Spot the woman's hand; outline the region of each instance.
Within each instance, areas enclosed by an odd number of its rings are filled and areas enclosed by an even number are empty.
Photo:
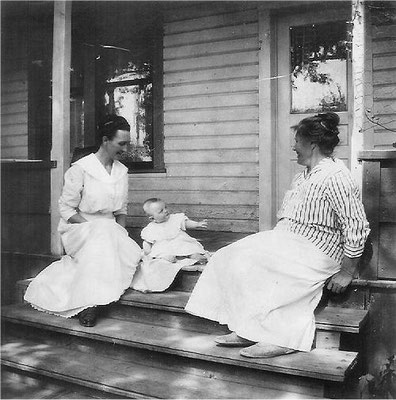
[[[326,288],[334,293],[341,293],[345,291],[345,290],[351,282],[353,278],[357,268],[360,257],[356,258],[352,258],[344,256],[341,266],[340,271],[332,276],[329,281]]]
[[[327,285],[327,289],[333,292],[334,293],[340,293],[344,292],[351,282],[353,278],[353,276],[347,272],[342,270],[340,270],[340,271],[331,277]]]
[[[87,220],[78,213],[77,213],[68,219],[68,222],[74,224],[87,222]]]

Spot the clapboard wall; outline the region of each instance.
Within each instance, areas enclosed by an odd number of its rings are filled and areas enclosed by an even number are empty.
[[[258,13],[256,3],[210,2],[196,6],[188,2],[168,10],[164,26],[164,155],[166,174],[148,175],[132,175],[130,179],[130,190],[129,225],[140,226],[148,223],[141,210],[143,200],[149,197],[162,197],[174,212],[184,212],[192,219],[208,218],[209,229],[223,231],[250,232],[258,231]]]
[[[28,159],[28,82],[27,59],[27,39],[26,30],[18,19],[15,18],[3,21],[2,38],[1,86],[1,158],[24,159]]]
[[[372,31],[373,71],[373,103],[374,115],[376,119],[382,126],[374,124],[374,149],[387,149],[392,148],[392,143],[396,142],[396,7],[393,10],[393,19],[385,21],[380,18],[373,18]]]

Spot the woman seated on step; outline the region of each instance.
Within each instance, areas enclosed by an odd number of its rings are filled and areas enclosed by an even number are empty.
[[[349,171],[341,161],[332,156],[335,147],[339,142],[338,115],[330,112],[303,119],[295,128],[295,142],[293,149],[297,154],[297,162],[306,168],[295,176],[290,189],[286,194],[278,215],[279,221],[273,230],[253,234],[219,250],[211,258],[196,285],[186,306],[186,312],[226,324],[232,333],[216,338],[217,345],[246,347],[239,352],[242,356],[256,358],[273,357],[297,351],[310,351],[313,343],[315,328],[314,311],[321,297],[322,290],[327,280],[327,288],[336,293],[342,292],[351,282],[369,232],[368,224],[358,191]]]
[[[186,229],[207,228],[207,220],[203,220],[198,222],[191,220],[183,213],[169,214],[165,202],[158,198],[152,198],[145,201],[143,205],[143,209],[151,221],[141,232],[144,254],[142,262],[132,281],[131,288],[144,292],[158,292],[166,290],[171,284],[180,269],[191,271],[202,270],[202,265],[207,263],[208,258],[208,254],[203,247],[197,240],[186,233]]]
[[[118,300],[125,290],[129,287],[141,256],[141,248],[129,237],[125,227],[127,208],[128,182],[127,169],[118,159],[125,150],[129,139],[129,125],[122,116],[108,115],[98,129],[98,150],[76,161],[65,174],[63,191],[59,201],[61,219],[58,227],[66,255],[43,270],[30,284],[24,298],[36,309],[64,317],[71,317],[78,314],[81,325],[88,327],[94,326],[97,318],[98,306],[102,306]]]

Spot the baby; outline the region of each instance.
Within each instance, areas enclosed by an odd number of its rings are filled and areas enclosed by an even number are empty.
[[[141,236],[143,240],[143,260],[133,279],[131,287],[136,290],[145,291],[162,291],[168,288],[173,281],[180,269],[191,271],[202,270],[202,264],[206,263],[208,259],[208,254],[200,243],[185,232],[186,229],[199,228],[207,229],[207,220],[203,220],[198,222],[188,219],[184,213],[169,214],[164,201],[157,198],[152,198],[145,201],[143,207],[144,211],[151,221],[141,232]]]

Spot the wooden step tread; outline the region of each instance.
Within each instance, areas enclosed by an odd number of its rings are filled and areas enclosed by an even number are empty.
[[[324,307],[315,311],[316,325],[318,329],[354,333],[358,333],[363,326],[367,318],[368,314],[368,310],[361,310],[336,307]],[[126,291],[120,300],[121,304],[138,307],[142,307],[180,312],[184,312],[185,305],[186,305],[190,295],[189,292],[173,291],[158,293],[142,293],[131,289]]]
[[[68,347],[43,344],[38,340],[15,338],[9,337],[2,345],[2,364],[16,369],[38,374],[102,391],[130,398],[243,398],[281,398],[287,395],[291,398],[305,398],[305,395],[227,381],[191,373],[185,373],[169,369],[165,366],[161,368],[152,365],[119,360],[90,352],[72,350]]]
[[[267,359],[247,359],[239,355],[239,349],[226,349],[215,345],[214,340],[216,335],[206,334],[179,329],[108,318],[101,318],[96,326],[92,328],[85,328],[79,325],[78,319],[66,319],[37,311],[26,305],[11,305],[2,308],[2,319],[18,324],[28,325],[77,336],[151,350],[193,359],[197,359],[219,363],[300,376],[310,377],[323,380],[341,382],[356,363],[357,353],[325,349],[315,349],[308,353],[300,352],[284,356]]]
[[[324,307],[315,311],[316,327],[321,330],[342,332],[355,333],[359,333],[366,322],[368,317],[368,310],[355,309],[336,307]],[[122,296],[118,303],[129,306],[177,312],[183,312],[191,293],[183,291],[169,291],[158,293],[142,293],[129,288]],[[30,283],[32,279],[27,279],[19,282],[17,284],[26,286]]]

